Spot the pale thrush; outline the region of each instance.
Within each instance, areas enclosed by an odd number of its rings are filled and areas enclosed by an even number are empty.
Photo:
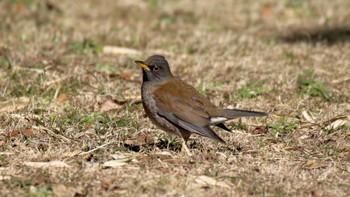
[[[145,61],[135,61],[138,65],[142,67],[143,77],[143,81],[141,90],[143,106],[147,115],[153,123],[165,131],[182,137],[183,141],[182,150],[186,150],[187,154],[192,155],[187,147],[187,141],[192,133],[210,138],[219,142],[225,143],[210,127],[211,125],[219,127],[225,130],[230,131],[223,123],[229,120],[241,117],[263,117],[269,114],[262,112],[234,109],[226,109],[216,106],[194,88],[190,85],[178,78],[173,76],[168,63],[164,57],[159,55],[153,55]]]

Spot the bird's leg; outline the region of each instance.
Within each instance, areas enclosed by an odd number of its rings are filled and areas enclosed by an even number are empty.
[[[187,143],[188,137],[187,139],[183,138],[182,139],[182,147],[181,151],[189,156],[193,156],[193,155],[187,145]]]

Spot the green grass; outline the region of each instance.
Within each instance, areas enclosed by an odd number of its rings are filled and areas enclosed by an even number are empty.
[[[115,73],[117,70],[118,69],[114,66],[113,66],[106,64],[98,63],[95,65],[95,69],[98,71],[103,72],[110,74],[111,73]]]
[[[247,126],[243,123],[241,122],[243,121],[239,121],[237,122],[233,122],[233,129],[240,130],[247,130]]]
[[[74,41],[69,44],[68,48],[73,52],[78,54],[82,54],[91,53],[98,54],[102,53],[103,48],[101,44],[96,43],[94,40],[90,39],[85,39],[82,41]]]
[[[318,97],[322,98],[325,101],[330,101],[335,95],[335,93],[333,92],[329,86],[327,86],[324,82],[315,80],[315,73],[314,69],[305,69],[302,74],[299,75],[297,81],[298,89],[298,93],[301,95],[308,95],[312,97]]]
[[[157,137],[158,142],[157,145],[160,148],[165,148],[169,150],[178,151],[180,151],[182,146],[181,142],[179,142],[179,140],[177,136],[169,134],[160,133]]]
[[[269,90],[265,87],[261,85],[261,82],[253,81],[251,81],[246,85],[236,90],[233,94],[234,98],[240,98],[247,99],[256,97],[261,95],[268,91]]]
[[[0,69],[9,69],[11,65],[10,61],[9,61],[8,57],[4,56],[5,57],[0,57]]]
[[[26,188],[27,192],[26,196],[29,197],[48,197],[52,196],[52,191],[50,187],[45,185],[43,186],[42,186],[38,188],[36,188],[36,191],[30,191],[30,186],[29,186]]]
[[[268,128],[273,134],[277,134],[284,136],[294,131],[298,128],[299,122],[290,120],[286,117],[282,116],[283,117],[278,117],[275,122],[271,123],[268,124]]]

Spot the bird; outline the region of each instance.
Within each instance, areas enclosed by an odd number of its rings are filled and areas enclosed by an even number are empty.
[[[168,62],[163,55],[152,55],[144,61],[137,60],[134,62],[142,68],[142,75],[141,95],[143,108],[147,116],[151,122],[166,132],[182,137],[182,151],[191,156],[193,155],[187,146],[187,142],[192,133],[209,138],[221,143],[225,144],[224,140],[216,134],[210,126],[216,126],[230,132],[232,131],[223,123],[229,120],[242,117],[266,117],[269,113],[236,109],[226,109],[215,105],[209,100],[197,91],[194,87],[177,77],[173,76]]]

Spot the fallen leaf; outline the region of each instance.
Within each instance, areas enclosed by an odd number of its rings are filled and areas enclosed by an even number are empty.
[[[288,146],[284,148],[286,151],[299,151],[301,148],[297,146]]]
[[[132,160],[134,158],[120,154],[112,154],[111,157],[116,160],[119,160],[124,161],[124,160],[128,162]]]
[[[88,153],[88,154],[83,155],[82,159],[86,161],[91,161],[93,158],[93,154]]]
[[[339,150],[342,152],[350,152],[350,146],[341,146],[343,147],[339,147]]]
[[[55,167],[58,168],[66,168],[70,167],[69,165],[62,161],[51,161],[49,162],[24,162],[23,164],[30,167],[39,168]]]
[[[348,121],[343,119],[338,119],[329,124],[326,128],[328,130],[332,129],[336,129],[346,124],[348,124]]]
[[[29,98],[25,97],[19,97],[21,98],[17,98],[8,100],[1,102],[0,103],[0,113],[5,112],[9,113],[12,112],[25,108],[28,104],[29,102]]]
[[[102,167],[107,168],[115,168],[126,165],[128,163],[134,159],[131,157],[124,157],[113,155],[112,156],[113,158],[117,158],[116,159],[104,162],[104,165],[103,163]]]
[[[9,169],[9,167],[0,167],[0,173],[2,173],[4,171],[8,171]]]
[[[84,189],[80,187],[72,186],[68,186],[61,184],[54,184],[53,186],[52,184],[52,189],[54,196],[61,197],[68,197],[81,196],[85,196],[86,190],[84,192]]]
[[[128,74],[130,73],[125,72],[121,72],[117,74],[119,75],[118,76],[122,78],[123,80],[130,81],[132,80],[130,75]]]
[[[302,140],[310,138],[310,136],[305,134],[305,135],[300,136],[300,140],[301,138]]]
[[[139,51],[134,49],[122,47],[112,46],[104,46],[103,49],[103,53],[107,54],[111,54],[126,55],[139,55],[142,53]]]
[[[230,188],[230,186],[224,182],[222,181],[218,181],[213,178],[206,176],[202,175],[202,176],[197,177],[195,180],[196,183],[204,187],[213,186],[217,186],[226,188]]]
[[[268,130],[266,126],[257,126],[259,127],[255,127],[251,132],[253,134],[257,134],[255,135],[260,134],[265,134],[269,131]]]
[[[68,94],[64,93],[62,94],[60,94],[56,100],[56,103],[60,104],[64,104],[66,102],[68,98]]]
[[[21,11],[25,10],[26,6],[24,3],[16,3],[14,7],[16,11]]]
[[[7,138],[17,137],[17,136],[21,134],[21,133],[31,137],[35,135],[35,134],[34,130],[30,129],[26,129],[22,130],[14,130],[10,132],[7,136]]]
[[[100,184],[102,188],[107,189],[109,188],[112,183],[112,181],[110,180],[108,180],[104,179],[106,180],[101,180]]]
[[[327,145],[329,145],[335,147],[337,146],[337,141],[332,139],[327,139],[323,141],[322,144]]]
[[[271,16],[272,12],[272,5],[269,3],[265,3],[262,7],[261,11],[261,15],[264,17],[268,17]]]
[[[8,180],[12,178],[9,176],[4,175],[6,176],[1,176],[0,174],[0,181],[4,180]]]
[[[322,160],[309,160],[302,166],[307,169],[312,169],[323,168],[328,166],[328,163]]]
[[[35,133],[34,130],[30,129],[24,129],[26,130],[22,130],[21,132],[28,136],[34,136]]]
[[[332,81],[333,84],[346,83],[344,82],[350,81],[350,77],[344,77],[346,78],[337,79]]]
[[[310,115],[309,114],[307,111],[302,111],[302,115],[307,121],[311,123],[315,123],[316,122],[314,117],[313,117]]]
[[[101,105],[100,112],[102,113],[107,112],[113,110],[117,110],[121,108],[121,105],[116,102],[115,100],[109,99],[107,100]]]
[[[8,152],[0,152],[0,156],[3,155],[14,155],[14,153]],[[1,170],[1,166],[0,168]]]
[[[17,137],[20,133],[20,131],[18,130],[14,130],[10,132],[7,136],[7,138]]]
[[[140,95],[136,95],[138,96],[124,96],[124,99],[126,100],[121,100],[119,101],[118,99],[118,102],[125,102],[123,103],[131,102],[135,104],[143,102],[142,101],[142,99]]]

